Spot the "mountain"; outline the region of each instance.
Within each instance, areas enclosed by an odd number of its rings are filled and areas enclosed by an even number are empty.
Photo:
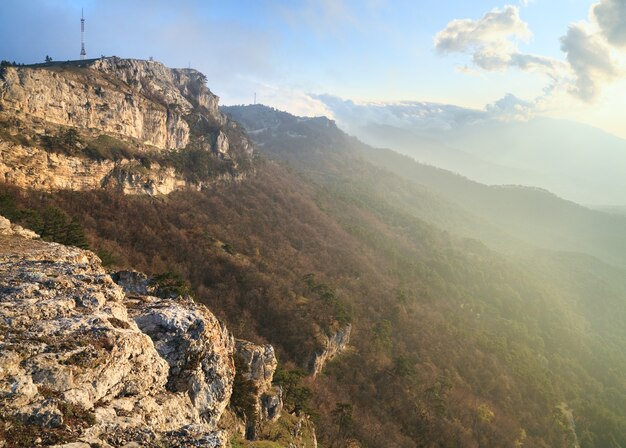
[[[584,208],[543,191],[525,188],[497,188],[481,185],[439,169],[418,164],[403,156],[369,147],[344,134],[328,119],[295,117],[280,111],[258,105],[226,107],[222,109],[242,123],[260,149],[274,158],[285,161],[324,192],[318,200],[328,215],[336,217],[351,234],[393,262],[387,275],[410,283],[420,277],[416,262],[429,254],[434,257],[449,244],[452,255],[436,262],[432,259],[423,262],[443,277],[442,283],[450,287],[456,278],[465,278],[457,285],[461,298],[473,295],[467,288],[483,276],[491,274],[505,278],[502,284],[492,278],[486,282],[494,288],[479,293],[482,311],[475,315],[479,321],[485,317],[484,312],[493,313],[493,299],[504,310],[497,320],[502,326],[490,332],[485,341],[492,341],[519,324],[544,341],[524,342],[521,347],[514,336],[496,350],[494,345],[487,352],[503,350],[510,354],[541,346],[555,344],[565,350],[566,341],[579,331],[572,328],[587,328],[615,349],[624,343],[615,316],[624,316],[623,270],[614,268],[586,255],[537,251],[501,232],[506,231],[532,241],[530,230],[543,237],[542,242],[548,243],[559,231],[566,232],[573,220],[585,217],[615,224],[615,230],[607,236],[601,230],[595,234],[597,239],[580,236],[589,250],[597,253],[621,242],[619,229],[624,222]],[[442,237],[421,219],[445,228],[456,235],[483,235],[495,247],[506,247],[506,262],[474,240],[462,240],[461,246],[455,246],[455,238]],[[559,337],[552,333],[563,313],[581,320]],[[410,183],[404,183],[393,173],[370,164],[364,158],[377,162],[378,166],[404,167],[404,176]],[[534,222],[528,217],[517,226],[512,225],[531,210],[543,210],[548,216]],[[544,317],[527,319],[535,300],[542,302]],[[558,372],[549,361],[530,375],[542,371],[550,376]],[[487,217],[496,218],[499,210],[507,226],[494,225]],[[449,264],[463,256],[467,256],[460,271]],[[461,337],[486,331],[483,322]],[[501,211],[503,201],[518,214],[509,216]],[[569,242],[585,253],[582,243],[574,238]],[[512,297],[518,297],[523,308],[516,311]],[[587,437],[582,446],[594,446],[593,437]],[[421,286],[433,285],[433,279],[421,279]],[[554,359],[545,352],[533,355],[543,359]],[[415,330],[397,328],[398,336]],[[413,325],[426,325],[414,315]],[[550,442],[550,447],[575,442]],[[540,330],[541,321],[553,330]],[[501,196],[501,203],[492,204],[491,199]],[[331,207],[320,198],[339,203]],[[445,319],[451,319],[455,312],[447,311]],[[414,346],[422,348],[427,337],[423,339]],[[399,325],[397,316],[390,320],[394,326]],[[618,249],[612,254],[619,258],[623,252]],[[457,373],[463,376],[467,369],[460,368]],[[520,279],[525,286],[512,286]],[[449,298],[455,294],[451,291],[443,294]],[[442,194],[447,194],[451,200],[443,199]],[[532,284],[538,289],[526,290]],[[424,189],[423,185],[429,185],[433,190]],[[418,241],[421,247],[412,249]],[[456,303],[463,309],[468,305]],[[420,175],[415,177],[417,167]]]
[[[389,150],[375,149],[363,146],[361,153],[370,161],[414,183],[425,186],[441,195],[451,202],[498,226],[504,231],[533,245],[553,250],[581,252],[593,255],[608,262],[623,266],[626,262],[626,239],[625,235],[626,219],[618,214],[611,214],[581,206],[573,202],[562,199],[543,189],[512,185],[494,186],[487,186],[449,172],[421,164],[412,159]]]
[[[129,315],[142,314],[153,303],[158,306],[149,312],[159,316],[178,306],[207,307],[222,324],[187,326],[186,337],[225,327],[235,336],[233,392],[216,429],[224,428],[232,447],[316,446],[386,447],[477,446],[601,447],[626,445],[624,323],[625,271],[583,253],[553,252],[531,246],[496,223],[426,187],[368,160],[370,148],[344,133],[328,118],[302,118],[259,105],[224,109],[225,120],[255,147],[253,155],[223,176],[194,165],[204,180],[191,179],[168,193],[102,187],[97,182],[50,188],[10,181],[0,184],[0,213],[15,223],[39,232],[42,239],[91,248],[108,272],[98,271],[98,278],[109,285],[107,274],[126,291]],[[13,278],[26,285],[2,296],[46,312],[44,320],[66,322],[64,303],[71,318],[94,321],[88,312],[60,296],[77,283],[95,293],[100,284],[80,270],[99,265],[98,259],[56,269],[53,255],[40,264],[46,277],[37,274],[31,259],[11,243],[2,281]],[[9,333],[26,338],[0,342],[3,351],[35,346],[60,371],[83,372],[60,361],[77,348],[47,339],[36,325],[23,334],[15,318],[1,320]],[[168,342],[178,331],[155,334],[157,359],[173,379],[196,379],[209,361],[194,352],[182,360]],[[139,400],[164,391],[158,389],[82,403],[80,416],[95,414],[95,426],[105,422],[104,417],[146,428],[142,413],[111,415],[116,399]],[[20,424],[51,437],[56,433],[0,402],[0,429]],[[162,154],[184,157],[191,148],[158,149],[143,158],[148,173]],[[106,75],[114,85],[137,85],[123,68]],[[102,161],[90,159],[84,145],[72,156],[93,170]],[[67,390],[59,386],[47,404],[63,408]],[[88,441],[87,423],[71,427],[74,440]],[[19,128],[7,126],[12,145],[22,146]],[[184,381],[174,381],[167,385],[184,399]],[[51,379],[32,370],[32,382],[51,384]],[[13,383],[0,380],[1,397],[9,396]],[[67,125],[80,135],[92,132],[80,124]],[[64,142],[53,141],[48,152],[56,155]],[[37,179],[39,170],[23,170],[26,179]],[[205,160],[223,160],[209,147]],[[273,411],[282,399],[282,411],[275,421]],[[133,142],[134,137],[113,134],[120,141]],[[90,80],[71,80],[85,90]],[[83,351],[101,349],[88,340]],[[150,434],[137,443],[151,446]],[[44,151],[36,138],[31,147]],[[123,331],[104,325],[113,335]]]
[[[565,120],[537,117],[525,122],[498,122],[483,123],[461,129],[449,136],[444,137],[447,143],[456,147],[460,147],[472,154],[492,162],[531,171],[535,177],[518,177],[509,182],[538,186],[552,191],[559,195],[583,204],[602,205],[623,205],[626,201],[623,193],[626,186],[622,174],[626,168],[626,141],[593,127]]]
[[[571,121],[530,115],[527,110],[529,106],[510,96],[482,111],[444,104],[416,102],[358,104],[327,95],[315,96],[331,110],[342,127],[371,145],[395,150],[422,162],[456,172],[473,180],[487,184],[517,184],[537,187],[551,191],[561,197],[589,206],[623,206],[626,202],[626,183],[622,175],[626,167],[626,141],[594,127]]]
[[[500,184],[517,183],[533,185],[537,179],[537,175],[528,169],[517,169],[510,166],[489,162],[490,158],[482,159],[480,154],[476,155],[459,149],[464,147],[462,142],[443,142],[439,136],[433,136],[421,135],[403,127],[372,123],[358,129],[355,133],[361,139],[374,147],[391,148],[415,159],[422,163],[430,165],[450,171],[490,184]]]
[[[376,184],[379,191],[394,189],[394,193],[381,198],[413,213],[417,217],[435,225],[465,236],[479,239],[495,248],[516,252],[523,250],[516,241],[521,240],[531,246],[553,250],[587,253],[611,263],[626,266],[626,219],[584,207],[570,201],[564,200],[545,190],[520,186],[488,186],[448,171],[420,163],[411,158],[390,150],[374,148],[344,134],[333,122],[326,120],[323,126],[318,125],[326,119],[301,119],[260,106],[254,107],[231,106],[222,108],[246,127],[252,139],[268,152],[316,176],[320,165],[325,170],[335,169],[340,162],[343,172],[353,169],[369,170],[362,183],[371,185]],[[297,150],[306,141],[306,153]],[[399,178],[408,181],[410,185],[399,185]],[[368,163],[382,169],[376,172]],[[273,118],[258,119],[259,115]]]

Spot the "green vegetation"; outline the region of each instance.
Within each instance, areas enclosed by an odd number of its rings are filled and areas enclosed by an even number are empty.
[[[13,222],[21,225],[36,232],[45,240],[56,242],[67,245],[74,246],[81,248],[89,248],[84,231],[76,219],[68,217],[61,209],[53,206],[48,206],[38,210],[29,208],[21,207],[16,204],[15,198],[7,194],[0,194],[0,214]]]
[[[317,298],[325,303],[329,308],[333,310],[332,314],[334,318],[340,326],[344,326],[352,321],[352,317],[353,311],[351,306],[339,298],[333,288],[324,283],[317,283],[315,280],[315,274],[309,273],[302,278],[305,283],[309,293],[317,296]]]
[[[213,179],[220,175],[229,173],[234,175],[234,168],[231,161],[219,159],[213,154],[205,149],[199,148],[191,148],[181,151],[171,151],[163,161],[166,164],[170,164],[176,168],[177,172],[182,173],[187,181],[196,183]]]
[[[304,417],[283,413],[281,417],[276,421],[264,425],[258,435],[260,440],[252,441],[246,440],[238,435],[234,435],[230,441],[232,448],[283,448],[296,441],[296,446],[300,446],[306,448],[314,448],[314,438],[310,427]],[[298,436],[294,436],[297,432]]]
[[[316,412],[310,407],[309,402],[313,394],[311,390],[302,384],[303,380],[308,374],[302,369],[298,369],[284,370],[279,364],[274,376],[274,383],[280,386],[283,390],[284,398],[283,396],[284,407],[287,412],[299,414],[304,412],[310,415]]]
[[[155,274],[150,280],[149,284],[155,290],[154,294],[163,298],[171,298],[184,297],[192,294],[192,292],[187,281],[178,273],[171,272],[167,271],[162,273]]]

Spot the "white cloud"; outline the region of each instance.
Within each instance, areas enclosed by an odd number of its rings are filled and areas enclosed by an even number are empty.
[[[518,52],[517,42],[528,40],[532,35],[527,23],[520,19],[518,6],[508,5],[501,9],[494,9],[477,20],[465,19],[452,21],[435,36],[435,48],[440,54],[461,53],[471,54],[474,66],[485,71],[504,71],[511,68],[542,73],[552,79],[546,88],[544,97],[537,99],[533,103],[550,103],[548,96],[557,91],[565,90],[576,97],[588,102],[595,100],[605,86],[617,79],[623,72],[620,62],[620,55],[616,55],[616,50],[622,48],[626,49],[626,0],[601,0],[590,8],[589,21],[570,24],[568,31],[561,39],[561,49],[565,54],[565,61],[541,55],[529,54]],[[465,66],[462,71],[469,72],[470,67]],[[523,6],[527,5],[528,1],[522,1]]]
[[[502,9],[495,9],[485,14],[482,18],[477,20],[465,19],[457,19],[450,22],[445,29],[435,35],[435,47],[440,53],[466,52],[472,50],[479,50],[489,44],[499,47],[507,47],[511,43],[509,39],[513,37],[527,41],[532,35],[526,23],[520,19],[518,6],[508,5]]]
[[[313,98],[323,103],[325,107],[332,111],[333,116],[340,126],[354,134],[358,134],[361,128],[370,124],[378,124],[416,130],[428,133],[438,133],[490,118],[485,111],[466,108],[453,105],[412,101],[386,102],[357,102],[330,95],[312,95]]]
[[[495,9],[487,13],[481,18],[477,20],[465,19],[457,19],[450,22],[445,29],[436,34],[434,41],[436,50],[441,54],[460,53],[470,53],[475,66],[488,71],[504,71],[511,66],[522,70],[535,71],[545,73],[554,78],[565,68],[564,64],[560,61],[544,56],[520,53],[517,47],[517,41],[527,41],[533,36],[527,24],[520,18],[518,6],[508,5],[501,9]]]
[[[536,107],[536,103],[523,100],[508,92],[504,97],[486,106],[485,109],[491,117],[501,121],[526,121],[534,115]]]
[[[603,0],[592,7],[592,15],[600,28],[603,35],[612,46],[622,47],[626,47],[626,1],[622,0]]]
[[[567,59],[576,77],[575,85],[570,89],[574,94],[584,100],[591,101],[597,97],[602,87],[617,77],[621,70],[611,54],[611,50],[605,39],[598,33],[594,33],[586,23],[571,24],[566,35],[561,38],[561,48],[566,54]]]

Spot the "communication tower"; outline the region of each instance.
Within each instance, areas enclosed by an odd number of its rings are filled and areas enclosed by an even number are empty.
[[[83,11],[81,8],[81,44],[80,59],[83,60],[85,59],[86,53],[84,39],[85,21]]]

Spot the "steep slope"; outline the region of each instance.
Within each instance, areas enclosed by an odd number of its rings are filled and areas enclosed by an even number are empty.
[[[370,145],[392,149],[422,162],[450,170],[484,184],[519,184],[543,188],[571,201],[590,206],[622,206],[626,201],[626,185],[623,175],[626,165],[626,140],[594,127],[573,121],[534,116],[530,105],[510,94],[481,110],[446,104],[407,101],[394,103],[357,103],[328,95],[318,95],[314,97],[323,102],[334,115],[341,127]],[[499,168],[490,170],[489,165]]]
[[[323,118],[313,119],[298,118],[260,105],[244,107],[226,107],[222,109],[246,126],[251,137],[264,150],[276,157],[285,160],[314,177],[318,174],[320,167],[329,172],[339,165],[342,172],[362,173],[362,188],[375,184],[378,191],[386,191],[386,200],[413,212],[415,216],[458,234],[479,239],[497,248],[517,252],[525,250],[515,240],[522,240],[528,245],[554,250],[588,253],[609,262],[622,266],[626,265],[626,219],[586,208],[558,197],[544,190],[519,186],[487,186],[447,171],[423,164],[390,150],[373,148],[345,135],[329,120],[324,127],[319,125]],[[411,185],[400,185],[396,176],[408,181]],[[371,165],[384,169],[375,172]]]
[[[528,121],[518,122],[503,122],[491,121],[461,128],[443,137],[445,142],[486,160],[531,171],[533,176],[518,176],[514,182],[529,185],[536,185],[550,190],[563,197],[583,204],[600,205],[624,205],[626,198],[624,193],[626,186],[622,174],[626,168],[626,140],[617,137],[594,127],[571,121],[537,117]]]
[[[421,164],[410,158],[391,151],[362,146],[360,153],[370,161],[418,185],[424,185],[442,195],[449,201],[470,211],[511,234],[531,244],[554,250],[571,251],[587,253],[609,262],[622,266],[626,265],[626,219],[622,216],[590,209],[560,198],[545,190],[513,185],[487,186],[436,168]]]
[[[35,195],[3,188],[23,212],[57,206],[82,223],[92,244],[113,254],[121,266],[132,265],[153,273],[172,269],[188,279],[197,296],[225,320],[236,336],[274,345],[281,363],[277,382],[284,387],[286,410],[314,409],[321,443],[345,444],[354,439],[367,447],[512,445],[521,441],[530,446],[570,447],[573,432],[559,406],[564,403],[571,407],[582,446],[606,446],[611,438],[623,444],[626,434],[622,401],[624,358],[623,300],[625,288],[623,271],[605,278],[602,267],[592,276],[583,262],[575,271],[556,259],[534,269],[491,252],[475,240],[457,240],[365,192],[331,190],[310,183],[272,162],[257,166],[256,175],[239,184],[220,185],[204,192],[176,193],[158,200],[100,192]],[[352,324],[349,349],[326,365],[314,381],[300,377],[312,354],[323,348],[323,337],[339,330],[345,321]]]

